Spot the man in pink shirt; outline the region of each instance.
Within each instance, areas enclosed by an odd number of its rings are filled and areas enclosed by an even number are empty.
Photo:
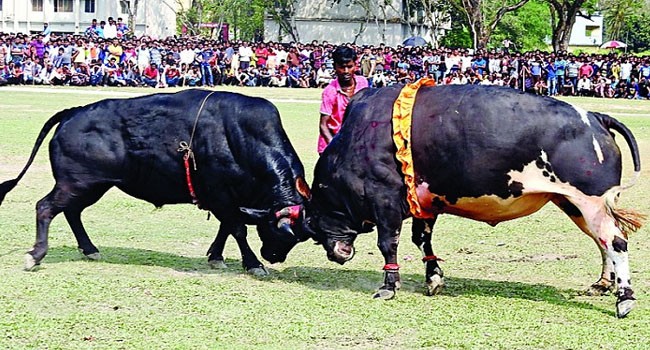
[[[325,88],[322,94],[322,101],[320,109],[320,133],[318,141],[318,153],[321,154],[334,136],[340,130],[345,110],[351,97],[357,92],[362,89],[368,87],[368,83],[365,77],[354,74],[358,70],[357,63],[357,56],[354,49],[344,46],[340,46],[332,54],[336,78]]]

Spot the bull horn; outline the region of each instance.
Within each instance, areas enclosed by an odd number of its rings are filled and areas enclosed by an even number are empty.
[[[283,232],[290,234],[290,235],[295,236],[295,235],[292,230],[291,225],[292,222],[290,218],[284,217],[278,221],[277,227]]]

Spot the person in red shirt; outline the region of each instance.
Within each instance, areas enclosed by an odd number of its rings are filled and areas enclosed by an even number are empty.
[[[318,145],[317,150],[320,155],[341,127],[345,110],[351,97],[361,89],[368,87],[368,82],[365,77],[354,74],[358,69],[356,52],[351,48],[344,46],[340,46],[332,54],[336,78],[330,82],[328,86],[323,90],[320,111],[320,116]]]
[[[582,77],[586,76],[587,78],[591,79],[594,73],[594,69],[590,63],[587,59],[585,59],[582,65],[579,69],[579,76]]]
[[[145,84],[149,86],[154,88],[157,86],[158,82],[159,73],[158,69],[157,64],[152,62],[149,66],[146,67],[142,74],[142,79]]]
[[[264,43],[259,43],[255,50],[255,55],[257,59],[256,64],[259,69],[266,67],[266,62],[269,55],[269,52]]]

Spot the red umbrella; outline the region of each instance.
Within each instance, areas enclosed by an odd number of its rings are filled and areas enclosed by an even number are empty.
[[[612,41],[608,41],[602,44],[600,47],[601,48],[607,49],[624,48],[627,46],[624,42],[613,40]]]

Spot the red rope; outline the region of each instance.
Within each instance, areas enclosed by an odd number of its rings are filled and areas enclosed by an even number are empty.
[[[195,204],[199,204],[199,202],[194,190],[193,185],[191,180],[191,176],[189,160],[190,155],[189,152],[184,156],[184,163],[186,176],[186,180],[189,192],[192,199],[192,203]]]

